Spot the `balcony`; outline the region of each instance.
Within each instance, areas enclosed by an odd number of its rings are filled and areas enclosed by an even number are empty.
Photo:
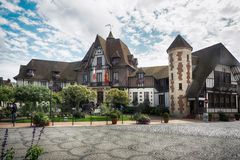
[[[91,82],[90,85],[92,87],[104,86],[108,86],[111,85],[111,82],[107,83],[103,82]]]
[[[214,85],[214,89],[220,91],[226,91],[233,92],[237,92],[237,85],[235,85],[228,83],[216,83],[215,81]]]

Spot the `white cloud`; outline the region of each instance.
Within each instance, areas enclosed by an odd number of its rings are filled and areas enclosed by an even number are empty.
[[[28,25],[38,25],[39,23],[35,21],[29,19],[29,18],[22,16],[18,17],[19,20]]]
[[[216,43],[221,42],[240,60],[240,46],[238,43],[240,35],[240,2],[233,0],[224,1],[216,0],[208,0],[196,1],[183,0],[179,1],[173,0],[150,0],[146,1],[140,0],[121,0],[116,2],[116,0],[103,0],[99,1],[93,0],[82,1],[70,0],[46,0],[40,1],[32,0],[37,3],[37,8],[36,12],[19,7],[13,3],[3,1],[3,7],[12,12],[22,13],[19,20],[28,25],[36,27],[37,32],[31,31],[24,28],[13,20],[0,17],[0,23],[10,26],[15,32],[0,30],[0,43],[1,51],[5,50],[11,51],[10,57],[13,59],[21,58],[17,51],[24,56],[29,55],[28,59],[37,55],[50,59],[70,61],[80,60],[88,50],[95,38],[96,34],[99,34],[105,38],[108,34],[109,29],[104,26],[109,23],[113,25],[113,34],[116,38],[120,38],[130,47],[133,54],[138,57],[140,66],[164,65],[168,63],[166,50],[173,40],[175,35],[179,33],[185,37],[187,41],[191,44],[194,50],[209,46]],[[13,58],[16,53],[17,58]],[[3,58],[7,59],[6,54]],[[144,49],[140,48],[144,46]]]

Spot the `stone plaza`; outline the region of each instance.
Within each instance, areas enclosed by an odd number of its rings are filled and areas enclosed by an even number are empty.
[[[147,160],[156,159],[240,159],[240,123],[236,121],[234,122],[191,123],[173,124],[143,125],[122,125],[114,126],[110,125],[106,126],[84,126],[49,127],[45,128],[44,133],[41,138],[40,144],[44,149],[44,153],[39,159],[81,159],[85,160],[94,159],[104,160],[111,159]],[[27,149],[31,143],[32,132],[33,128],[9,128],[8,148],[14,147],[16,152],[15,159],[23,159]],[[4,129],[0,129],[1,142],[4,134]],[[37,128],[36,130],[37,136],[41,128]]]

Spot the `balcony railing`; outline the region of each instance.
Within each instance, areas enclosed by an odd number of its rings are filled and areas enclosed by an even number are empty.
[[[107,86],[111,85],[111,82],[106,83],[104,82],[91,82],[90,85],[92,87],[103,86]]]

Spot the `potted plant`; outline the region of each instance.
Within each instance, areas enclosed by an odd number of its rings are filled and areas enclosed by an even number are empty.
[[[163,115],[164,123],[168,123],[169,119],[169,115],[166,111]]]
[[[212,113],[208,113],[208,120],[211,121],[212,121]]]
[[[240,118],[240,113],[236,113],[235,115],[235,119],[238,121]]]
[[[117,113],[111,113],[110,115],[112,122],[112,124],[117,124],[118,118],[118,117]]]
[[[149,124],[150,122],[150,117],[147,115],[143,114],[139,114],[135,116],[135,121],[136,119],[137,124]]]
[[[33,124],[34,124],[38,127],[44,126],[48,126],[50,121],[47,115],[41,112],[36,113],[33,117]]]

